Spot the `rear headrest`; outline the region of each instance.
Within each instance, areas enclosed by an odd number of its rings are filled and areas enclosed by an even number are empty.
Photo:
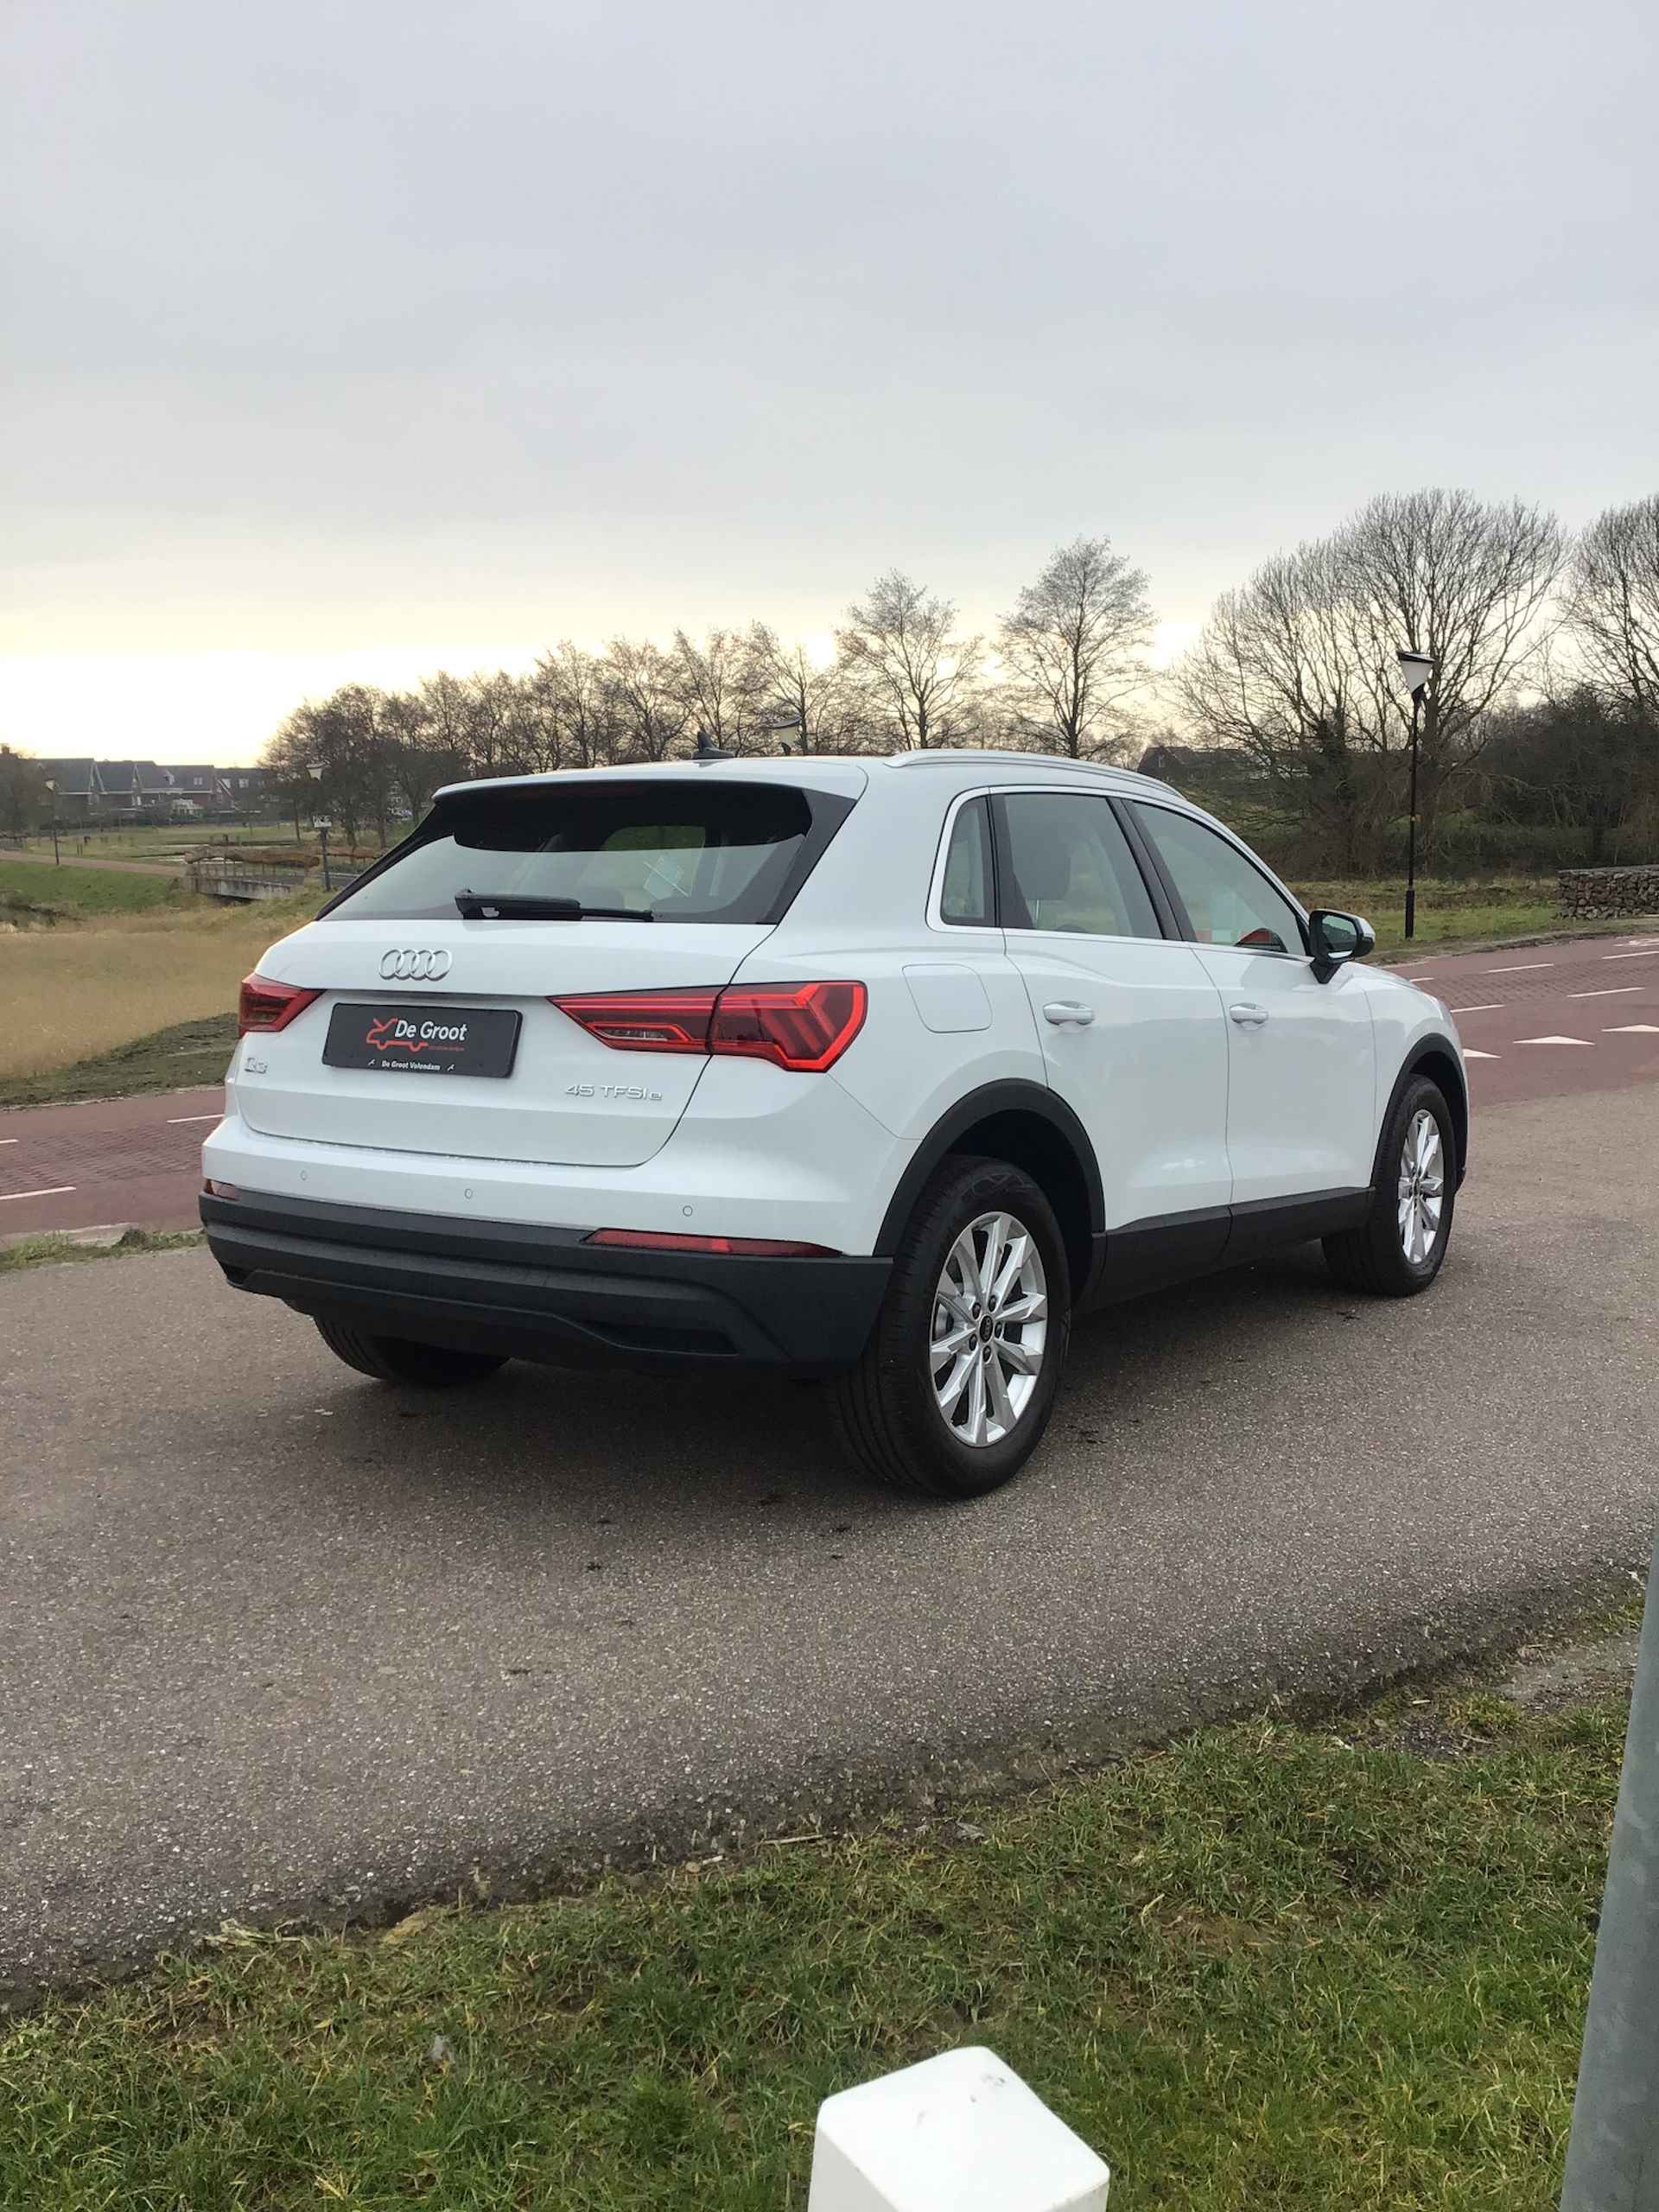
[[[1020,838],[1014,871],[1020,893],[1027,900],[1050,900],[1065,897],[1071,887],[1072,849],[1061,824],[1046,824],[1034,832],[1028,828]]]

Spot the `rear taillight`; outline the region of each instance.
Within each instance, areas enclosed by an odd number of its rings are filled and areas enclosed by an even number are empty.
[[[823,1071],[845,1052],[863,1024],[868,1005],[867,987],[859,982],[821,982],[796,986],[765,986],[729,988],[720,995],[710,1030],[710,1050],[715,1053],[760,1058],[794,1071]]]
[[[254,973],[242,980],[238,1006],[238,1035],[251,1032],[271,1033],[283,1029],[321,994],[317,990],[297,988]]]
[[[830,1248],[793,1241],[608,1229],[591,1232],[583,1241],[588,1244],[610,1248],[661,1252],[696,1253],[755,1257],[840,1256]]]
[[[868,989],[861,982],[838,982],[574,995],[552,999],[552,1003],[603,1043],[615,1050],[702,1053],[760,1058],[794,1072],[825,1071],[849,1048],[864,1022],[868,1008]]]
[[[620,1051],[705,1053],[709,1049],[709,1029],[719,994],[717,987],[620,994],[590,994],[554,999],[550,1001],[606,1045]]]

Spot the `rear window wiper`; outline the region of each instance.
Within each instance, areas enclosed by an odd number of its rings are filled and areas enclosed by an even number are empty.
[[[587,918],[615,918],[649,923],[656,918],[650,909],[615,906],[584,906],[575,899],[527,894],[476,893],[465,888],[455,894],[454,904],[464,919],[487,918],[576,921]]]

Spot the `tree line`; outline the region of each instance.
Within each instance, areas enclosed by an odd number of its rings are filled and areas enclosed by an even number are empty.
[[[1147,575],[1102,535],[1058,548],[988,635],[968,632],[953,602],[891,569],[848,609],[823,661],[763,622],[658,641],[617,637],[599,652],[564,640],[524,672],[438,673],[406,692],[352,683],[292,711],[261,760],[295,820],[327,812],[354,845],[422,812],[440,785],[465,778],[673,759],[706,741],[730,753],[890,751],[944,746],[1008,745],[1079,759],[1131,763],[1161,737],[1173,777],[1203,795],[1249,793],[1285,826],[1280,851],[1325,873],[1374,874],[1398,859],[1413,711],[1395,675],[1397,649],[1428,654],[1434,664],[1418,719],[1421,849],[1433,867],[1453,826],[1475,820],[1492,858],[1529,841],[1594,859],[1659,853],[1659,493],[1608,510],[1576,537],[1538,505],[1433,489],[1376,498],[1331,534],[1274,556],[1218,599],[1191,650],[1160,675],[1149,664],[1155,619]],[[0,827],[20,827],[42,799],[25,760],[0,746]]]
[[[352,685],[290,715],[264,755],[297,809],[314,804],[318,789],[353,838],[399,810],[418,814],[440,783],[463,777],[671,759],[705,740],[728,752],[850,752],[992,744],[1111,761],[1132,760],[1163,734],[1191,782],[1250,790],[1298,830],[1299,855],[1343,873],[1375,872],[1394,855],[1403,812],[1413,709],[1397,678],[1396,651],[1427,653],[1435,664],[1420,706],[1418,791],[1422,850],[1432,867],[1451,819],[1478,814],[1496,851],[1510,830],[1579,835],[1592,860],[1632,842],[1659,849],[1659,494],[1607,511],[1576,537],[1538,505],[1435,489],[1376,498],[1330,535],[1274,557],[1218,600],[1196,642],[1172,669],[1155,677],[1148,661],[1155,620],[1146,575],[1102,535],[1059,547],[988,637],[964,632],[955,605],[893,569],[849,608],[825,663],[763,623],[658,643],[619,638],[598,653],[566,641],[523,674],[438,675],[406,694]]]
[[[527,673],[438,674],[404,693],[353,684],[295,709],[265,749],[261,761],[296,813],[324,807],[353,840],[371,827],[382,836],[397,812],[419,813],[441,784],[462,778],[659,761],[690,753],[702,741],[733,754],[879,751],[1007,743],[1097,760],[1128,758],[1141,736],[1154,620],[1144,575],[1102,538],[1082,537],[1056,551],[988,639],[963,631],[956,607],[894,569],[881,575],[847,612],[826,662],[763,622],[695,636],[677,628],[669,645],[619,637],[599,652],[567,640],[541,655]]]

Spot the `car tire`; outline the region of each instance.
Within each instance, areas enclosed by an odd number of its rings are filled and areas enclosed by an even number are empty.
[[[1041,1442],[1059,1386],[1070,1336],[1071,1287],[1065,1245],[1052,1210],[1040,1188],[1023,1172],[995,1159],[951,1156],[919,1198],[894,1258],[892,1277],[868,1344],[857,1364],[832,1378],[833,1399],[843,1442],[860,1468],[889,1488],[948,1500],[982,1496],[1012,1479]],[[991,1289],[1000,1287],[1007,1320],[995,1319]],[[989,1248],[992,1238],[1001,1240],[1000,1260]]]
[[[335,1356],[359,1373],[384,1382],[429,1389],[448,1389],[484,1381],[505,1365],[505,1356],[461,1349],[437,1346],[391,1336],[372,1333],[349,1323],[317,1316],[315,1325],[325,1344]]]
[[[1345,1287],[1378,1296],[1407,1297],[1419,1294],[1433,1284],[1444,1260],[1452,1225],[1457,1175],[1456,1132],[1444,1094],[1431,1079],[1419,1077],[1407,1083],[1394,1103],[1379,1150],[1376,1185],[1370,1213],[1361,1226],[1325,1237],[1322,1247],[1332,1274]]]

